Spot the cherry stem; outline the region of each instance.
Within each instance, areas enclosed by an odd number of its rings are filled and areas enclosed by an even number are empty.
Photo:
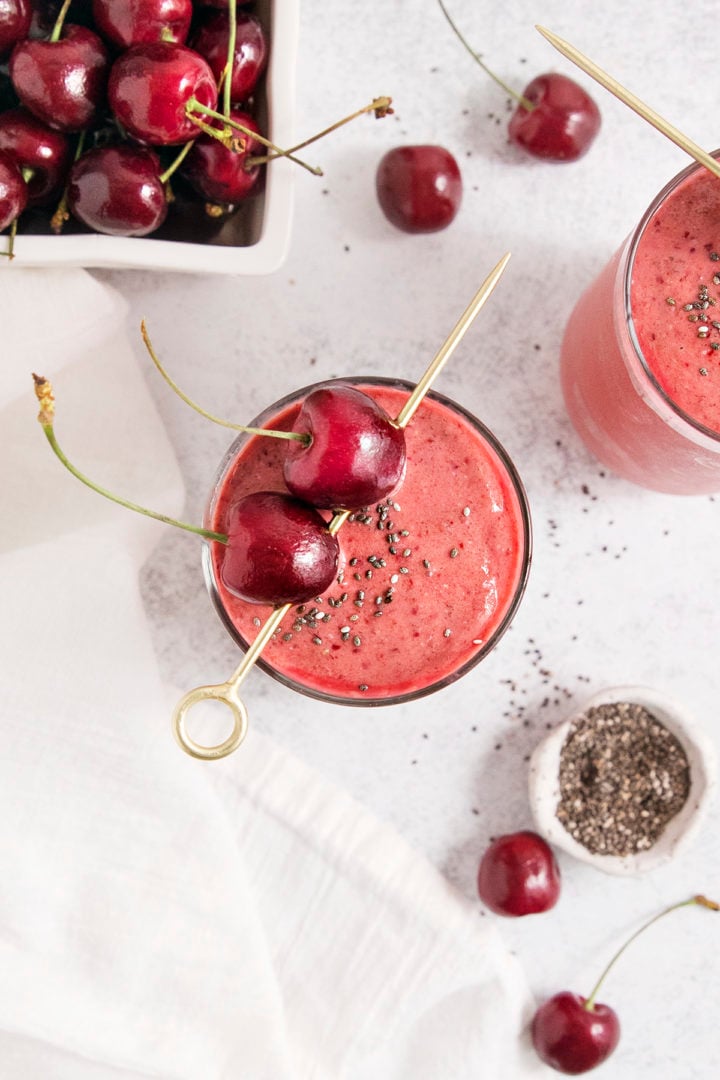
[[[602,984],[609,972],[616,962],[634,940],[657,921],[672,912],[684,907],[695,905],[701,906],[716,911],[720,910],[720,905],[702,895],[695,895],[689,899],[673,904],[657,914],[638,929],[614,955],[603,971],[584,1004],[584,1008],[590,1012],[594,1010],[595,1000]]]
[[[253,156],[248,159],[248,165],[254,165],[263,164],[282,156],[287,156],[313,143],[362,115],[373,111],[378,119],[394,111],[390,108],[393,99],[387,96],[379,96],[367,105],[333,124],[322,131],[285,151],[279,151],[271,155],[263,156]]]
[[[159,175],[160,182],[164,185],[179,167],[194,145],[195,140],[191,140],[184,145],[179,153],[164,172]]]
[[[231,87],[234,64],[237,33],[237,19],[236,0],[228,0],[229,29],[227,62],[223,73],[224,77],[223,98],[223,111],[226,118],[230,117],[231,107]]]
[[[439,5],[448,23],[462,44],[482,69],[508,94],[528,111],[532,111],[535,107],[531,101],[508,85],[488,67],[477,53],[473,50],[452,19],[442,0],[438,0]]]
[[[250,434],[298,441],[308,446],[312,441],[310,436],[294,432],[243,426],[215,416],[204,409],[181,390],[163,366],[152,345],[146,325],[145,320],[141,321],[141,334],[148,353],[159,372],[173,391],[187,404],[205,418],[219,425],[241,432]]]
[[[111,501],[143,515],[217,542],[228,544],[228,535],[189,524],[139,505],[114,494],[91,480],[77,469],[68,459],[58,444],[53,428],[54,410],[54,397],[52,387],[49,381],[43,377],[33,374],[36,395],[41,406],[38,419],[52,449],[56,456],[69,472],[85,485]]]
[[[60,37],[65,19],[72,0],[64,0],[53,27],[49,40],[50,42],[54,43],[58,41]]]
[[[314,175],[323,176],[322,170],[318,167],[314,167],[294,156],[289,152],[285,152],[263,136],[232,119],[202,104],[196,98],[192,97],[186,102],[186,114],[189,120],[197,126],[206,134],[218,140],[230,150],[235,150],[228,128],[232,128],[241,132],[251,139],[258,142],[272,150],[280,156],[285,156]],[[225,130],[217,129],[206,123],[194,114],[195,110],[220,121],[225,125]]]
[[[68,198],[68,185],[66,185],[63,191],[61,198],[55,211],[50,221],[51,230],[57,235],[61,234],[64,223],[69,219]],[[74,156],[74,163],[78,160],[83,151],[86,132],[81,130],[78,139]]]
[[[15,258],[14,251],[14,243],[17,232],[18,224],[18,220],[16,217],[11,224],[8,236],[8,246],[6,250],[0,252],[0,256],[7,257],[10,262]]]

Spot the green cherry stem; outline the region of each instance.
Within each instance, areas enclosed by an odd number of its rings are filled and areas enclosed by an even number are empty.
[[[393,113],[392,105],[392,98],[384,95],[376,98],[370,103],[331,125],[322,131],[285,151],[279,151],[271,155],[263,156],[253,156],[248,159],[248,165],[251,166],[268,162],[282,156],[288,157],[293,153],[308,146],[364,114],[374,112],[377,119]]]
[[[58,14],[49,39],[50,42],[54,43],[58,41],[60,37],[65,19],[72,0],[65,0]]]
[[[460,31],[447,10],[442,0],[437,1],[448,23],[460,41],[476,62],[495,83],[528,111],[532,111],[535,107],[529,99],[520,94],[506,83],[487,66],[478,54],[474,51]]]
[[[68,185],[66,184],[57,207],[51,218],[50,223],[51,230],[57,235],[61,233],[64,223],[69,219],[68,198]],[[83,153],[86,131],[80,131],[73,160],[75,163]]]
[[[160,182],[164,185],[179,167],[194,145],[195,140],[191,140],[184,144],[180,152],[166,169],[159,175]]]
[[[298,441],[307,446],[312,442],[310,436],[295,432],[251,427],[240,425],[216,416],[207,411],[185,394],[165,369],[154,350],[144,318],[141,323],[141,334],[147,350],[155,366],[172,390],[187,404],[202,416],[216,424],[244,433]]]
[[[40,404],[38,420],[55,455],[70,473],[95,492],[120,505],[143,515],[217,542],[228,544],[228,536],[223,534],[192,525],[144,507],[118,496],[97,484],[82,473],[71,463],[58,444],[54,431],[54,396],[51,383],[46,378],[33,374],[36,396]]]
[[[14,259],[14,244],[18,226],[18,219],[15,217],[10,226],[10,230],[8,236],[8,245],[6,250],[0,252],[0,257],[7,257],[10,262]]]
[[[656,922],[672,912],[684,907],[695,905],[716,911],[720,910],[720,905],[702,895],[695,895],[689,899],[673,904],[657,914],[638,929],[614,955],[603,971],[585,1002],[584,1008],[590,1012],[594,1010],[595,1000],[603,982],[613,966],[628,947],[636,938]]]
[[[231,90],[232,76],[235,58],[235,53],[237,34],[237,19],[236,0],[228,0],[229,29],[227,62],[223,74],[224,78],[223,97],[223,112],[225,117],[229,118],[231,110]]]
[[[239,131],[247,137],[262,144],[280,156],[285,156],[314,175],[323,176],[322,170],[318,167],[314,167],[294,156],[289,152],[285,152],[260,134],[233,120],[219,112],[204,105],[192,96],[186,103],[185,110],[187,118],[205,133],[221,142],[230,150],[235,149],[230,131],[214,128],[201,119],[196,113],[201,113],[205,116],[221,121],[225,129],[229,128]]]

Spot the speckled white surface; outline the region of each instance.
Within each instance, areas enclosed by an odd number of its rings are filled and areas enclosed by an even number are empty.
[[[127,297],[134,321],[147,316],[156,347],[184,389],[211,410],[248,419],[269,402],[317,376],[369,373],[415,378],[420,373],[487,271],[507,249],[514,255],[501,285],[437,386],[481,416],[505,444],[525,481],[534,518],[535,553],[528,591],[511,630],[488,660],[454,687],[407,707],[363,712],[305,701],[258,673],[246,685],[251,722],[338,782],[416,845],[468,895],[474,895],[475,866],[490,836],[529,825],[526,758],[542,735],[593,690],[612,683],[640,683],[673,693],[717,739],[720,566],[716,542],[720,497],[683,499],[646,492],[604,473],[579,442],[564,413],[557,376],[559,342],[570,305],[628,232],[654,193],[687,162],[682,153],[597,87],[604,128],[586,159],[560,167],[531,161],[505,143],[506,99],[454,40],[434,0],[337,0],[330,4],[303,3],[298,78],[298,136],[310,133],[382,92],[395,97],[395,117],[357,122],[307,153],[326,170],[323,180],[297,173],[296,220],[289,259],[282,271],[258,280],[97,271]],[[715,5],[663,3],[644,9],[615,0],[602,4],[454,2],[450,8],[475,47],[518,89],[540,70],[574,71],[532,28],[540,22],[575,43],[707,149],[717,145]],[[720,920],[692,908],[672,916],[633,947],[600,995],[620,1013],[624,1031],[620,1049],[600,1073],[621,1080],[710,1080],[720,1069],[716,1019],[720,969],[707,960],[717,954]],[[696,892],[719,894],[717,805],[693,847],[672,864],[640,879],[614,879],[561,855],[565,889],[557,909],[542,917],[503,923],[504,939],[521,957],[537,996],[568,988],[586,994],[617,943],[660,907]],[[163,674],[181,688],[226,677],[238,660],[204,594],[196,544],[182,535],[164,534],[144,573],[144,590]],[[465,202],[452,228],[431,237],[404,236],[385,223],[374,199],[374,168],[387,147],[410,142],[440,142],[456,153],[465,177]],[[200,515],[210,477],[228,438],[173,397],[148,365],[147,379],[175,446],[187,482],[187,514]]]

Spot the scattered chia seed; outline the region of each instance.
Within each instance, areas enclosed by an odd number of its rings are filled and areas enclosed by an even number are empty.
[[[450,550],[449,554],[450,558],[454,559],[454,558],[458,557],[459,553],[458,549],[454,547]]]
[[[648,710],[636,703],[620,702],[592,707],[573,723],[561,750],[559,772],[560,798],[556,810],[557,819],[575,839],[593,854],[625,856],[651,848],[661,835],[667,824],[685,804],[690,791],[690,771],[687,757],[678,739]]]

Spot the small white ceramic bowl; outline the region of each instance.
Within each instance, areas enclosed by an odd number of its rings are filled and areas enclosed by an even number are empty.
[[[716,761],[714,747],[708,737],[699,729],[683,707],[666,696],[646,687],[629,685],[606,688],[589,698],[575,713],[553,730],[535,749],[529,764],[529,793],[532,812],[538,832],[552,845],[608,873],[619,875],[633,875],[651,870],[669,861],[682,850],[698,830],[714,791],[716,780]],[[557,818],[556,809],[560,799],[559,772],[560,754],[573,722],[593,707],[618,702],[630,702],[643,706],[679,740],[687,756],[690,769],[690,791],[684,806],[668,823],[661,835],[651,848],[628,856],[594,854],[573,838]]]
[[[174,271],[244,275],[270,274],[283,263],[289,245],[292,216],[295,165],[279,159],[266,168],[266,180],[264,192],[250,199],[240,214],[230,218],[210,243],[187,238],[175,240],[146,237],[114,237],[91,233],[59,235],[19,235],[15,242],[15,259],[0,259],[0,272],[16,272],[25,267],[63,266]],[[276,145],[289,148],[294,141],[295,77],[300,0],[256,0],[254,11],[270,32],[270,56],[262,90],[258,95],[258,114],[262,128]]]

